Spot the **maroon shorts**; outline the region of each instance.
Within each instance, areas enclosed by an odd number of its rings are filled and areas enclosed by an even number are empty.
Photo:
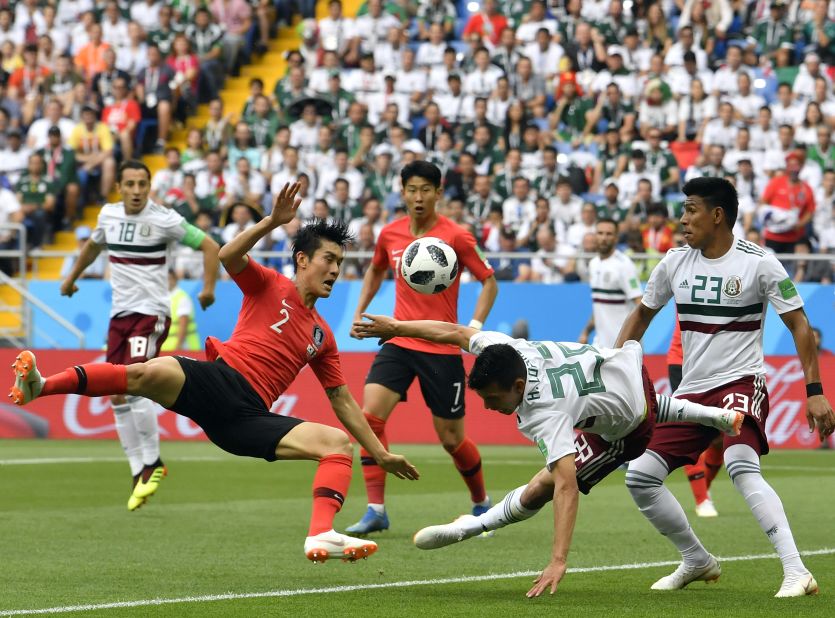
[[[154,316],[134,313],[124,316],[111,318],[108,332],[106,362],[125,365],[142,362],[157,357],[161,347],[167,337],[171,321],[168,316]]]
[[[716,429],[693,423],[677,423],[661,424],[656,427],[652,441],[647,448],[661,456],[672,470],[687,464],[695,464],[701,454],[718,436],[722,436],[724,449],[735,444],[745,444],[751,447],[760,455],[768,454],[769,450],[765,429],[769,408],[769,400],[764,376],[747,376],[703,393],[680,394],[675,397],[701,404],[739,411],[746,415],[740,435],[734,437],[722,434]]]
[[[578,487],[583,494],[588,494],[591,488],[623,464],[642,455],[650,442],[653,435],[657,406],[655,390],[645,367],[641,367],[647,410],[646,417],[633,431],[623,438],[614,442],[608,442],[599,435],[583,431],[576,436],[575,441],[576,452],[575,464]]]

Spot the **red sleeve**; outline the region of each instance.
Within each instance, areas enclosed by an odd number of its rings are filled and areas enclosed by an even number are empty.
[[[317,377],[323,388],[331,388],[347,384],[341,369],[341,363],[337,347],[332,333],[329,332],[328,337],[329,341],[327,346],[320,355],[316,356],[309,364]]]
[[[775,183],[779,180],[776,178],[769,181],[769,182],[763,191],[761,198],[764,204],[771,204],[771,200],[775,191]]]
[[[12,73],[13,74],[9,77],[8,84],[11,87],[20,87],[22,81],[23,69],[19,68]]]
[[[108,120],[112,109],[111,106],[106,106],[102,112],[102,114],[101,121],[106,124],[108,123]]]
[[[137,122],[137,123],[141,122],[141,110],[138,103],[135,100],[131,99],[128,105],[128,114],[129,118]]]
[[[461,232],[456,235],[454,248],[462,265],[467,268],[478,281],[483,281],[493,275],[494,271],[480,250],[477,246],[475,239],[471,234],[462,228]]]
[[[279,274],[259,264],[254,259],[249,258],[247,264],[241,272],[231,276],[232,279],[245,295],[252,296],[259,294],[265,289],[265,285],[270,277],[277,276]]]
[[[388,253],[386,249],[386,240],[387,234],[384,230],[380,235],[376,244],[374,254],[372,258],[372,264],[378,269],[383,270],[389,268],[389,262]]]
[[[464,29],[462,33],[462,38],[474,32],[478,32],[476,22],[478,19],[479,25],[481,20],[480,14],[476,14],[471,17],[466,24]]]

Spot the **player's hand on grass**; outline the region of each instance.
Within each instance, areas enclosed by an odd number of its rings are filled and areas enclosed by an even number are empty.
[[[60,289],[60,295],[70,297],[79,289],[74,280],[67,279],[62,282]]]
[[[817,428],[821,442],[828,436],[835,432],[835,414],[830,404],[824,395],[815,395],[807,399],[807,407],[806,414],[811,434]]]
[[[215,301],[215,295],[213,291],[201,290],[197,296],[200,306],[204,310],[211,306]]]
[[[385,471],[401,479],[416,480],[419,478],[419,472],[404,456],[391,453],[386,453],[378,463]]]
[[[355,321],[352,328],[352,333],[356,333],[355,337],[360,339],[373,338],[378,337],[381,343],[386,341],[396,336],[396,320],[388,316],[367,314],[365,313],[361,316],[364,320]]]
[[[565,562],[556,562],[552,561],[534,581],[534,585],[528,592],[526,596],[529,598],[537,597],[550,588],[550,595],[555,593],[558,585],[565,573],[567,566]]]
[[[274,199],[273,206],[270,216],[270,221],[276,228],[289,222],[296,216],[296,212],[302,200],[297,195],[302,183],[296,182],[292,184],[286,183]]]

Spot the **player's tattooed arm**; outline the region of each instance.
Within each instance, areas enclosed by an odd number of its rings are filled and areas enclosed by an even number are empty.
[[[383,469],[399,478],[414,480],[420,477],[415,467],[403,456],[388,452],[371,429],[362,411],[345,384],[334,387],[326,387],[325,391],[331,403],[334,412],[340,421],[349,432],[375,460]]]

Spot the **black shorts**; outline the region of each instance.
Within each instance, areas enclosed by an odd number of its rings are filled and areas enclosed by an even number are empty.
[[[214,362],[199,361],[184,357],[176,356],[185,375],[184,385],[171,410],[192,420],[200,426],[212,442],[229,453],[273,461],[277,459],[275,452],[277,444],[292,428],[305,421],[295,418],[273,414],[267,408],[262,399],[243,376],[220,359]]]
[[[434,416],[446,419],[461,419],[465,413],[465,396],[466,377],[461,355],[447,354],[437,354],[410,350],[391,344],[385,344],[375,357],[366,379],[366,384],[379,384],[399,394],[402,401],[406,401],[408,389],[417,376],[424,400]]]

